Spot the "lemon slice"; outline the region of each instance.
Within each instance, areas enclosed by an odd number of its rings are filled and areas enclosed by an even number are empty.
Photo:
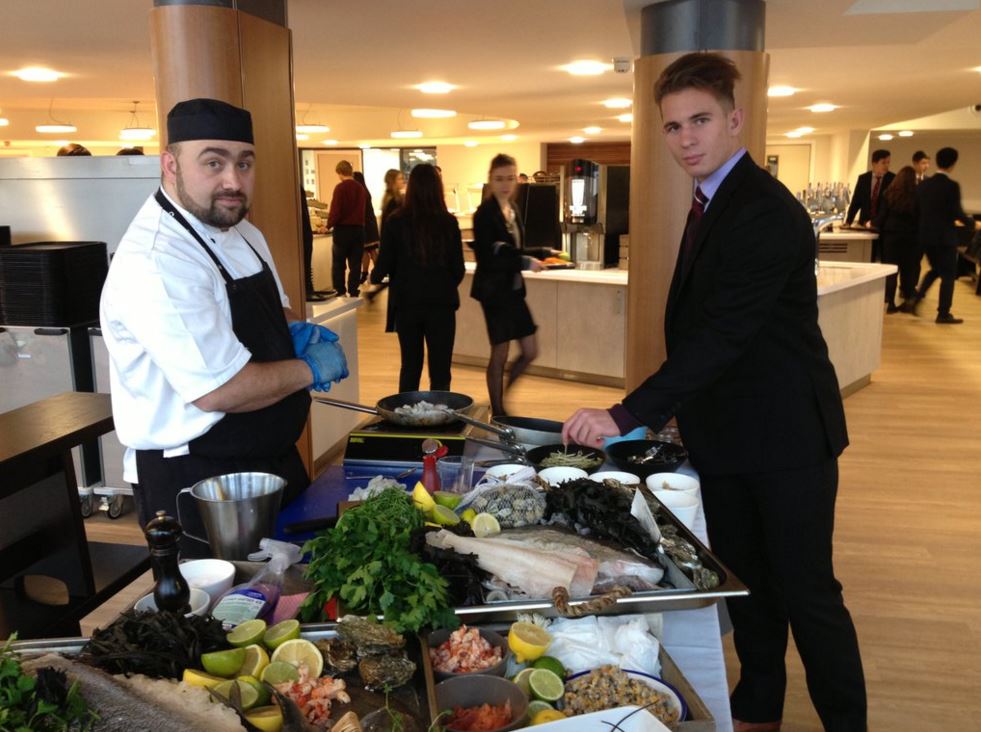
[[[264,647],[258,644],[253,644],[245,648],[245,659],[237,674],[239,675],[259,677],[264,668],[269,664],[269,656]]]
[[[232,691],[233,685],[237,685],[240,693],[242,708],[246,710],[250,709],[255,706],[258,700],[258,692],[250,685],[241,681],[235,681],[229,680],[216,685],[213,689],[215,693],[229,700],[232,700]]]
[[[211,675],[199,670],[191,668],[185,668],[182,678],[183,682],[192,686],[207,688],[211,688],[226,680],[217,676]]]
[[[531,717],[531,726],[535,726],[555,721],[565,720],[568,717],[562,712],[551,708],[549,709],[543,709]]]
[[[523,663],[527,661],[533,661],[543,656],[551,642],[552,638],[548,632],[540,627],[531,623],[523,622],[516,622],[511,625],[508,636],[508,645],[518,663]]]
[[[263,644],[270,650],[273,650],[283,643],[289,640],[300,638],[300,624],[298,620],[294,619],[288,619],[277,624],[265,631],[262,640]]]
[[[513,678],[513,682],[521,689],[526,696],[530,697],[531,693],[528,678],[535,669],[531,667],[522,670]]]
[[[497,519],[492,515],[488,513],[479,513],[474,518],[471,524],[474,535],[478,538],[487,538],[501,533],[501,528]]]
[[[417,482],[412,492],[411,496],[414,506],[424,514],[429,515],[436,504],[434,499],[426,489],[422,482]]]
[[[529,677],[529,684],[533,697],[544,701],[553,702],[557,701],[562,698],[565,689],[563,681],[553,672],[547,669],[535,669]]]
[[[263,732],[281,732],[284,723],[282,713],[278,706],[262,706],[251,709],[246,716],[246,720],[251,724]]]
[[[478,513],[472,508],[466,508],[461,515],[461,518],[469,524],[473,525],[472,524]]]
[[[239,647],[244,647],[260,643],[267,628],[267,624],[265,620],[259,619],[250,619],[238,625],[226,635],[226,639],[232,646]]]
[[[299,680],[299,674],[297,668],[291,664],[286,662],[274,661],[269,664],[263,671],[261,675],[261,681],[274,685],[286,682],[295,681]]]
[[[210,674],[222,677],[231,677],[237,675],[244,662],[246,654],[245,649],[237,648],[201,654],[201,662],[205,670]]]
[[[311,642],[304,639],[293,639],[283,643],[276,649],[271,658],[272,663],[277,661],[289,663],[298,668],[305,664],[311,678],[319,677],[323,670],[324,661],[320,650]]]

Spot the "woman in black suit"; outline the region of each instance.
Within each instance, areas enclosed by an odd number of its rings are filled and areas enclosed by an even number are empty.
[[[897,306],[895,302],[897,275],[890,275],[886,278],[885,297],[888,314],[900,311],[912,312],[919,276],[922,253],[917,240],[918,224],[918,209],[916,195],[916,172],[911,166],[904,166],[882,196],[873,225],[880,233],[883,263],[896,264],[899,269],[899,284],[903,302],[902,306]]]
[[[377,260],[380,237],[378,223],[375,214],[370,191],[368,191],[365,208],[365,241],[362,259],[362,269],[360,283],[364,284],[367,280],[369,275],[369,266]],[[353,178],[368,190],[363,174],[359,171],[353,172]]]
[[[455,312],[459,306],[458,286],[464,275],[461,233],[456,220],[446,209],[441,181],[432,165],[420,164],[413,168],[403,205],[384,222],[379,257],[371,274],[372,284],[379,284],[387,274],[390,282],[388,331],[394,330],[398,335],[401,351],[399,392],[419,390],[423,361],[423,345],[427,349],[431,390],[449,390],[451,381],[451,360],[455,335]]]
[[[491,345],[491,351],[486,377],[492,412],[494,416],[506,415],[503,402],[504,376],[510,341],[518,339],[521,353],[511,366],[508,382],[509,388],[537,357],[536,326],[525,301],[525,289],[521,270],[541,271],[542,265],[539,259],[556,253],[549,248],[527,249],[523,247],[524,232],[519,215],[512,199],[517,183],[517,169],[515,159],[500,153],[490,163],[488,195],[477,210],[473,219],[474,240],[471,246],[475,252],[477,265],[470,295],[481,303]]]

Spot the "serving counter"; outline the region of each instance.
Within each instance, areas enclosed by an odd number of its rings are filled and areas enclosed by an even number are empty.
[[[873,244],[878,238],[878,232],[856,229],[838,229],[833,231],[822,232],[819,241],[819,260],[824,261],[841,261],[865,263],[870,263],[872,259]]]

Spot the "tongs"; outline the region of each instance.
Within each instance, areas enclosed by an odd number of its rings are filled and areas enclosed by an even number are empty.
[[[660,457],[660,454],[663,448],[663,444],[654,444],[643,453],[640,455],[635,455],[628,458],[628,462],[639,465],[643,465],[653,461]]]

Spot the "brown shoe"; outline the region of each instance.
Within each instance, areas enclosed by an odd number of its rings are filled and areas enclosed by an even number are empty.
[[[733,718],[733,726],[734,732],[780,732],[781,726],[781,721],[756,723],[750,722],[744,722]]]

